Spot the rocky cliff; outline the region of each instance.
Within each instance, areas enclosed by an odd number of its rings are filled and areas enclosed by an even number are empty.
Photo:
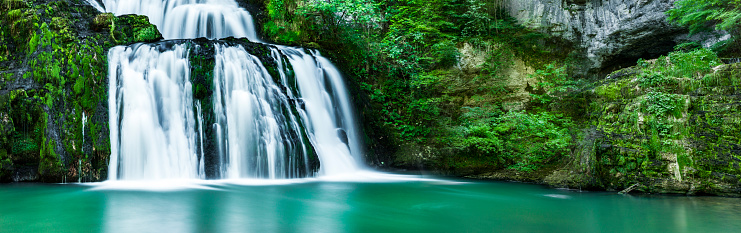
[[[654,58],[672,51],[677,42],[686,37],[686,30],[667,22],[665,12],[671,9],[675,0],[513,0],[505,2],[507,11],[524,25],[573,42],[578,49],[577,55],[580,59],[580,67],[577,73],[583,74],[605,74],[615,69],[632,65],[640,58]]]

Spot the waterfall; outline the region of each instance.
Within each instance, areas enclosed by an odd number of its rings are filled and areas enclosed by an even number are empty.
[[[247,38],[252,41],[260,41],[257,37],[252,16],[245,10],[239,7],[235,1],[231,0],[110,0],[104,0],[106,11],[119,15],[132,14],[147,15],[151,23],[157,26],[165,39],[192,39],[202,37],[213,39],[228,37]]]
[[[87,0],[85,1],[89,3],[87,4],[89,4],[93,7],[100,12],[105,12],[105,9],[99,4],[97,0]]]
[[[196,179],[210,178],[225,179],[250,178],[284,179],[321,175],[329,176],[357,172],[362,150],[349,96],[339,71],[319,53],[298,48],[265,44],[260,45],[269,49],[268,54],[254,55],[238,43],[217,41],[205,42],[213,46],[213,69],[210,96],[205,99],[194,99],[189,53],[199,46],[182,39],[149,45],[141,44],[114,47],[109,52],[109,112],[112,153],[109,168],[109,180]],[[118,15],[134,13],[148,15],[151,22],[159,28],[166,39],[176,39],[242,37],[258,43],[251,16],[232,0],[105,0],[105,9]]]
[[[352,152],[359,154],[360,148],[353,123],[354,122],[348,96],[345,90],[345,86],[337,69],[327,60],[317,54],[313,56],[295,48],[282,47],[281,52],[287,55],[289,61],[294,70],[295,76],[301,99],[306,107],[302,111],[304,122],[309,128],[312,135],[312,141],[316,148],[319,158],[322,163],[320,173],[324,175],[332,175],[350,172],[357,169],[355,159],[352,155]]]
[[[260,177],[273,179],[298,177],[304,171],[308,170],[307,156],[308,150],[307,142],[303,141],[304,134],[289,103],[289,98],[281,92],[281,88],[275,84],[267,70],[255,56],[249,54],[240,46],[229,46],[217,45],[214,74],[214,111],[220,132],[216,140],[225,142],[220,150],[223,165],[226,170],[222,177],[229,178]]]
[[[176,45],[170,50],[160,52],[158,48],[145,45],[137,45],[130,47],[115,46],[108,52],[109,64],[109,112],[111,140],[110,180],[171,179],[179,178],[188,179],[203,178],[203,172],[200,168],[200,159],[195,128],[196,124],[193,108],[192,87],[190,81],[190,70],[185,46]]]
[[[82,112],[81,126],[82,130],[81,129],[82,138],[81,151],[84,155],[85,152],[84,150],[85,140],[85,126],[87,122],[87,117],[85,113],[86,112]]]

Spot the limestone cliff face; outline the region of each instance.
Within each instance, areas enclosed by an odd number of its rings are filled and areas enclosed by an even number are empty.
[[[672,8],[673,4],[676,0],[510,0],[505,3],[510,14],[526,26],[546,32],[554,36],[560,37],[574,43],[583,57],[582,70],[576,71],[583,74],[604,74],[610,71],[635,62],[639,58],[647,58],[656,57],[671,51],[676,43],[677,38],[686,33],[682,28],[676,27],[667,22],[665,12]]]

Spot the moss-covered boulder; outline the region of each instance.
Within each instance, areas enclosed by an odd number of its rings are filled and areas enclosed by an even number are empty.
[[[150,23],[148,17],[143,15],[123,15],[115,18],[114,20],[110,20],[111,24],[110,25],[111,34],[114,39],[122,44],[128,44],[140,42],[154,42],[163,39],[162,35],[158,30],[156,26]]]
[[[116,16],[111,13],[101,13],[94,17],[90,23],[90,29],[98,32],[109,31],[113,40],[121,44],[128,44],[140,42],[154,42],[164,39],[156,26],[150,23],[148,17],[143,15],[128,15]]]
[[[110,152],[108,136],[107,83],[107,50],[113,46],[132,43],[156,41],[162,38],[155,26],[149,23],[147,17],[131,15],[116,17],[109,13],[101,14],[91,7],[72,0],[51,1],[39,0],[1,0],[0,5],[0,153],[0,182],[23,181],[61,182],[68,181],[96,181],[107,178],[106,171]]]

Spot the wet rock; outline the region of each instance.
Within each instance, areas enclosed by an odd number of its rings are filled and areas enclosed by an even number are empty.
[[[338,136],[343,143],[348,144],[348,137],[346,131],[343,129],[337,129],[337,132]]]
[[[33,167],[19,167],[14,170],[12,177],[12,181],[15,182],[21,182],[36,181],[39,179],[37,170]]]

